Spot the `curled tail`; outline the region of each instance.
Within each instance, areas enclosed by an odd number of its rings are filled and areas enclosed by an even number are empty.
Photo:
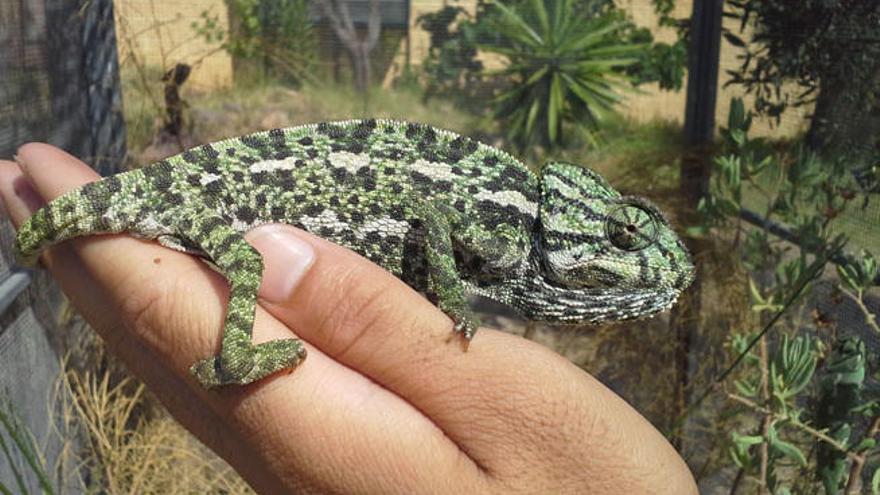
[[[119,191],[120,182],[119,175],[108,179],[90,183],[55,199],[35,213],[19,228],[14,246],[14,252],[19,262],[25,265],[35,264],[42,250],[50,246],[78,236],[101,233],[116,233],[125,230],[125,224],[107,214],[112,195]]]

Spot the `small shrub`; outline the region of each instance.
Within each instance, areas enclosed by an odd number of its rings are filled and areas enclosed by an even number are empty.
[[[495,99],[495,117],[505,123],[510,140],[522,147],[538,142],[552,146],[557,145],[563,139],[563,124],[576,122],[595,127],[622,99],[621,95],[631,84],[624,70],[638,61],[637,54],[646,46],[622,41],[620,37],[627,24],[612,12],[592,17],[575,9],[572,0],[527,1],[515,9],[497,1],[494,5],[499,13],[490,20],[499,39],[479,45],[484,50],[502,55],[510,61],[506,67],[494,74],[511,82]]]
[[[747,135],[752,121],[741,100],[733,100],[727,126],[723,131],[724,152],[716,158],[710,190],[699,206],[706,222],[694,233],[732,233],[733,250],[738,250],[748,271],[754,321],[750,328],[731,336],[728,347],[733,364],[716,380],[735,409],[727,416],[738,424],[729,434],[729,456],[739,470],[736,480],[748,479],[766,493],[817,493],[822,486],[826,494],[859,493],[869,469],[873,470],[874,494],[880,481],[877,464],[880,454],[875,437],[880,431],[880,402],[865,395],[866,376],[875,372],[880,355],[867,349],[858,333],[832,322],[817,307],[807,313],[802,306],[809,294],[816,295],[817,282],[827,267],[836,263],[838,276],[830,298],[849,298],[861,311],[866,329],[880,335],[876,317],[865,303],[865,295],[877,278],[879,268],[871,253],[846,254],[847,235],[835,231],[835,223],[844,213],[854,213],[860,203],[855,180],[841,160],[822,159],[800,146],[780,150]],[[742,221],[744,200],[751,195],[762,197],[763,214],[751,217],[757,228],[747,228]],[[724,378],[735,377],[729,385]]]

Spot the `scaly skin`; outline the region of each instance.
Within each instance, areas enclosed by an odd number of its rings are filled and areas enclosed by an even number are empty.
[[[263,223],[289,223],[349,248],[375,262],[433,300],[454,322],[454,330],[470,340],[480,323],[467,306],[467,294],[478,294],[508,304],[530,319],[551,322],[592,322],[643,317],[670,307],[692,280],[694,271],[686,249],[659,211],[644,199],[622,196],[587,168],[561,163],[546,164],[539,178],[509,154],[467,138],[423,125],[370,119],[277,129],[201,146],[149,166],[92,183],[59,198],[37,212],[19,231],[15,248],[22,262],[34,262],[42,248],[81,235],[125,232],[209,259],[230,282],[231,292],[220,355],[198,361],[190,370],[205,387],[250,383],[279,370],[294,367],[306,356],[302,343],[295,338],[253,346],[251,334],[262,267],[260,255],[244,241],[243,233]]]

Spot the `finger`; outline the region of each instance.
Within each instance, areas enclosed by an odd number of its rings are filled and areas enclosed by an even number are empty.
[[[192,257],[123,236],[102,236],[74,240],[52,248],[47,264],[73,301],[122,359],[156,392],[175,417],[234,464],[256,486],[270,493],[284,486],[298,486],[315,491],[389,493],[393,491],[414,492],[425,486],[476,488],[481,479],[475,466],[463,464],[460,451],[425,417],[387,390],[311,348],[307,366],[292,374],[276,376],[254,387],[234,388],[208,394],[195,386],[185,371],[195,359],[215,352],[228,294],[224,280]],[[76,159],[48,146],[27,146],[20,151],[20,159],[35,184],[32,191],[45,194],[48,200],[93,178]],[[0,164],[0,194],[19,224],[33,211],[15,193],[12,183],[23,178],[11,163]],[[258,310],[253,339],[258,342],[290,337],[290,331],[264,312]]]
[[[7,189],[7,195],[14,199],[9,205],[3,204],[3,212],[16,228],[28,217],[45,203],[26,178],[17,163],[10,161],[0,160],[0,180]]]
[[[24,175],[28,178],[34,189],[41,197],[50,200],[86,183],[95,181],[100,179],[100,175],[84,163],[71,155],[53,146],[43,143],[29,143],[18,149],[16,159]]]

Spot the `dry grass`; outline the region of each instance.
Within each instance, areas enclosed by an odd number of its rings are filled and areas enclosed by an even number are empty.
[[[59,469],[71,478],[64,481],[61,493],[163,494],[170,493],[212,493],[245,494],[253,492],[234,470],[175,421],[145,387],[111,356],[105,353],[103,345],[93,331],[83,332],[65,361],[63,375],[59,377],[54,395],[57,431],[66,444],[60,461],[73,469]],[[69,325],[85,325],[78,317],[73,317]]]
[[[88,482],[87,491],[119,494],[126,493],[251,493],[246,483],[226,464],[181,427],[145,393],[144,385],[129,377],[114,380],[109,373],[67,371],[62,380],[62,392],[71,399],[65,402],[63,417],[65,424],[77,426],[85,445],[79,455],[79,463]]]

